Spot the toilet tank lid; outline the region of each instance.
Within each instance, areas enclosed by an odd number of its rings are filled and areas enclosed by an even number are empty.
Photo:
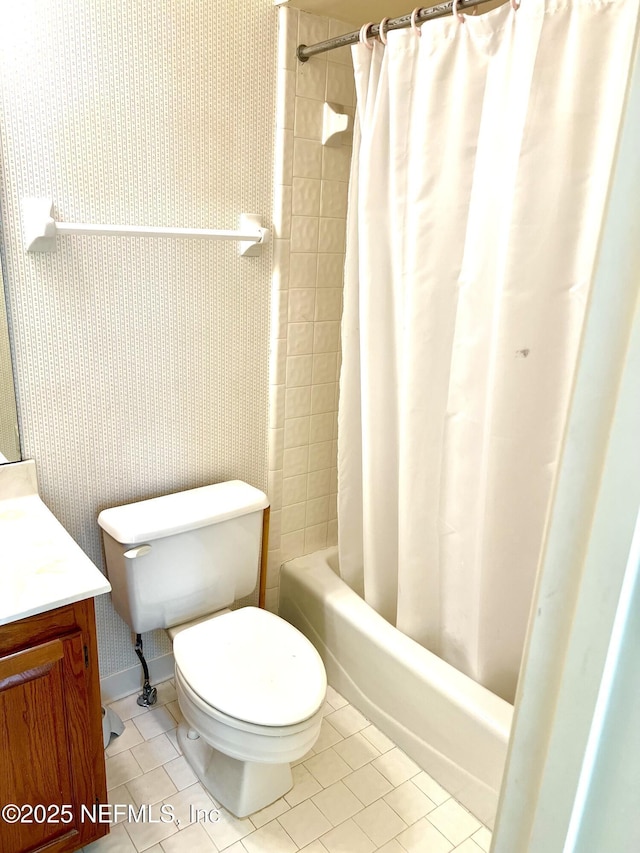
[[[269,505],[268,497],[261,491],[240,480],[234,480],[183,491],[103,510],[98,517],[98,523],[112,538],[123,544],[137,544],[217,523],[264,509]]]

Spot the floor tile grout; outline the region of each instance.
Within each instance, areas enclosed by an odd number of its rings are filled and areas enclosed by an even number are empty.
[[[142,824],[119,822],[111,835],[84,848],[89,853],[181,853],[189,848],[194,832],[210,853],[296,853],[309,845],[310,853],[328,853],[349,848],[350,853],[371,853],[387,851],[410,853],[423,848],[419,835],[426,832],[435,853],[454,853],[464,844],[460,853],[489,850],[490,831],[331,687],[329,687],[320,736],[314,748],[294,765],[294,786],[283,798],[255,815],[255,824],[250,817],[240,822],[221,807],[218,823],[200,824],[207,838],[185,821],[181,826],[157,823]],[[175,735],[180,716],[174,682],[170,680],[158,686],[158,704],[152,708],[139,708],[132,694],[109,705],[124,721],[128,748],[107,751],[108,790],[118,792],[119,798],[157,810],[172,805],[183,807],[186,795],[213,806],[213,799],[205,791],[182,756]],[[435,802],[414,780],[420,780],[439,802]],[[165,767],[175,761],[174,776]]]

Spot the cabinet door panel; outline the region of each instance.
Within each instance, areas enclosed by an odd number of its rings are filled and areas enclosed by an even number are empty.
[[[3,823],[0,829],[0,852],[11,853],[36,849],[45,844],[53,843],[51,850],[71,848],[74,838],[78,840],[80,805],[74,798],[74,776],[73,755],[69,748],[70,713],[82,713],[73,694],[78,691],[74,684],[69,685],[69,675],[78,671],[78,658],[83,659],[82,633],[78,631],[65,637],[0,658],[0,802],[36,806],[40,804],[47,808],[44,822],[42,810],[37,810],[30,816],[32,822]],[[72,805],[73,823],[61,823],[52,806]],[[23,817],[29,818],[28,809]]]

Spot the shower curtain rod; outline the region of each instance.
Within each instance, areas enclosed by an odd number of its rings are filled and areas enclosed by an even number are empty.
[[[335,49],[357,43],[360,38],[360,30],[335,37],[310,46],[300,44],[297,49],[297,58],[302,62],[306,62],[312,56]],[[415,19],[417,23],[433,20],[452,14],[453,1],[435,6],[421,9],[416,14]],[[412,14],[408,14],[399,17],[390,19],[386,23],[384,29],[385,33],[391,30],[406,28],[410,27]],[[459,11],[479,5],[488,0],[459,0],[457,7]],[[381,24],[375,23],[367,29],[366,34],[368,38],[378,36]]]

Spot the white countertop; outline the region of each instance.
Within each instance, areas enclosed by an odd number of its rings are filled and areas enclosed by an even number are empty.
[[[106,578],[86,555],[42,501],[37,494],[23,494],[17,497],[3,497],[0,493],[0,625],[5,624],[110,591],[111,587]]]

